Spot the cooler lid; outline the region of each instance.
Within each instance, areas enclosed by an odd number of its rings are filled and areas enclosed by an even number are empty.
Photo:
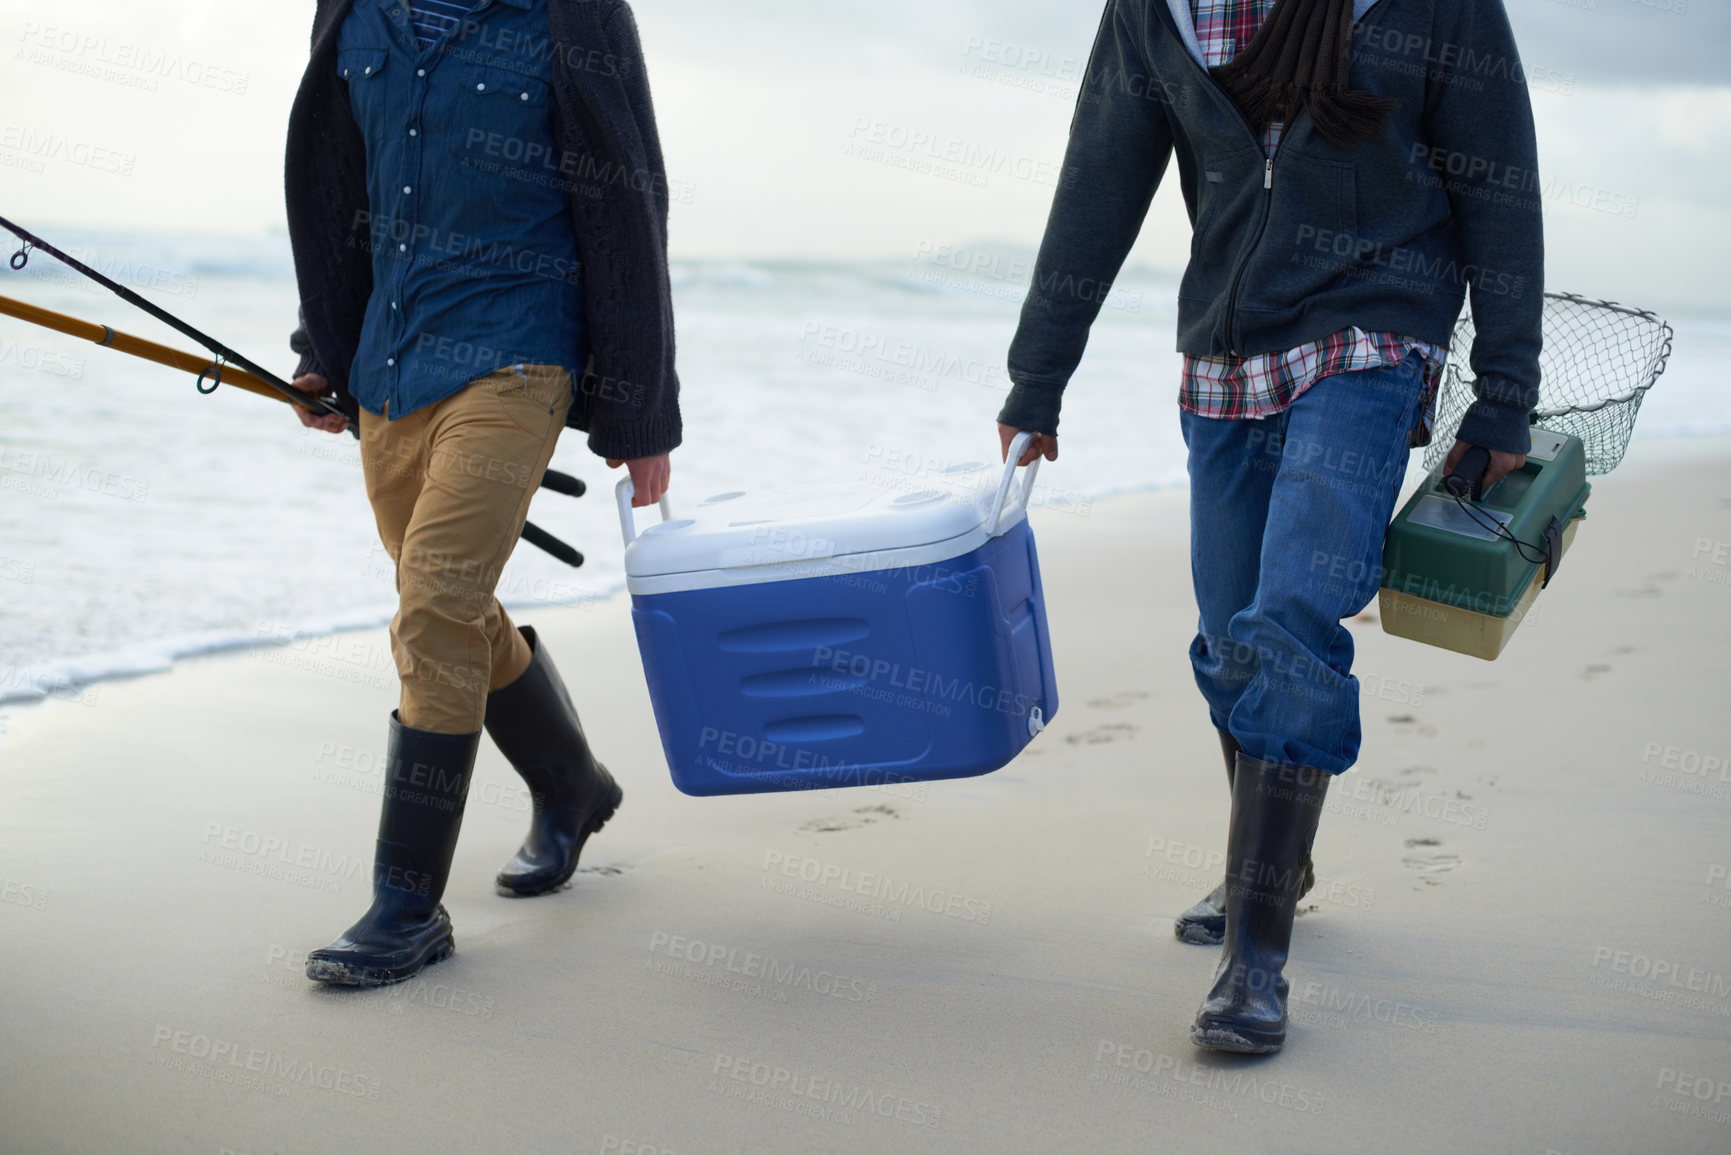
[[[711,570],[798,564],[833,558],[927,546],[972,534],[986,525],[992,514],[996,470],[981,462],[950,467],[941,477],[916,479],[907,487],[857,481],[802,487],[719,493],[680,509],[676,518],[650,526],[630,541],[625,557],[627,576],[638,578]],[[1003,510],[1001,530],[1020,520],[1025,511],[1021,507]]]

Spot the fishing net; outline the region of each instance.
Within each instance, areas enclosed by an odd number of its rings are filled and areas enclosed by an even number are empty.
[[[1578,437],[1584,444],[1588,475],[1606,474],[1623,459],[1642,400],[1664,369],[1672,348],[1672,328],[1652,313],[1567,294],[1545,294],[1540,397],[1530,423],[1553,432]],[[1438,402],[1433,439],[1424,461],[1427,471],[1437,468],[1453,445],[1456,431],[1474,397],[1469,357],[1475,333],[1470,311],[1464,313],[1454,330],[1445,377]]]

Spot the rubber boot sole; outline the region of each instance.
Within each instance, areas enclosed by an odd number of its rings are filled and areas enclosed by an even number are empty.
[[[307,979],[329,985],[359,988],[368,988],[392,985],[409,979],[426,967],[437,964],[455,953],[454,936],[446,935],[443,940],[435,945],[424,959],[397,967],[373,967],[331,959],[309,959],[306,969]]]
[[[1206,1024],[1198,1023],[1191,1027],[1190,1037],[1193,1044],[1201,1048],[1230,1053],[1257,1055],[1272,1054],[1282,1049],[1285,1039],[1284,1031],[1276,1034],[1251,1030],[1216,1022]]]
[[[622,803],[623,790],[616,787],[612,799],[585,824],[576,841],[569,868],[557,876],[549,876],[548,880],[529,887],[514,885],[502,874],[496,878],[496,890],[499,895],[510,898],[522,898],[535,897],[562,889],[575,873],[588,838],[599,832],[614,815]]]
[[[1190,919],[1182,916],[1175,921],[1174,929],[1175,937],[1186,943],[1205,946],[1221,946],[1224,941],[1224,915],[1206,919]]]

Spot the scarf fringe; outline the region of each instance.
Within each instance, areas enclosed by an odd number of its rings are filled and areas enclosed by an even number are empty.
[[[1332,144],[1344,148],[1361,141],[1371,139],[1381,134],[1389,116],[1399,105],[1399,101],[1362,91],[1351,91],[1338,94],[1313,94],[1308,103],[1313,123],[1320,134]]]
[[[1281,0],[1250,42],[1234,59],[1212,70],[1212,74],[1238,106],[1254,129],[1261,131],[1277,120],[1290,124],[1302,106],[1309,108],[1316,130],[1333,145],[1344,148],[1379,135],[1400,102],[1365,91],[1347,89],[1351,63],[1352,0]]]

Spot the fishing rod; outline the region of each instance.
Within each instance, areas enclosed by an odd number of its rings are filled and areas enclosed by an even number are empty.
[[[116,330],[105,324],[89,322],[8,297],[0,296],[0,315],[10,316],[40,327],[94,343],[132,356],[203,377],[209,375],[215,366],[211,360]],[[280,402],[293,403],[265,381],[244,370],[231,367],[220,382]]]
[[[20,238],[23,246],[11,257],[10,266],[15,273],[26,268],[31,250],[39,249],[205,347],[214,357],[205,358],[115,330],[111,326],[85,321],[0,295],[0,313],[149,361],[198,375],[197,391],[207,395],[225,384],[313,412],[342,416],[350,432],[358,438],[358,426],[333,398],[310,394],[293,387],[235,351],[2,216],[0,225]],[[582,553],[532,523],[525,522],[521,538],[573,568],[585,563]],[[586,492],[585,482],[573,476],[548,468],[540,486],[567,496],[580,497]]]
[[[332,398],[317,396],[298,390],[250,360],[124,286],[7,219],[0,216],[0,225],[21,239],[22,247],[9,259],[12,271],[21,271],[27,266],[32,249],[39,249],[91,280],[203,346],[215,355],[215,361],[199,376],[200,393],[211,392],[222,383],[223,370],[227,364],[237,365],[291,402],[304,409],[347,417],[339,404]],[[207,375],[214,379],[210,388],[206,390],[204,383]]]

